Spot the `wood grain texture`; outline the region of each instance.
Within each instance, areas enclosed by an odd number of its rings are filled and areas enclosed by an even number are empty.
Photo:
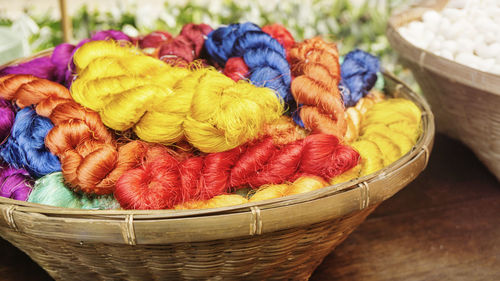
[[[437,135],[434,151],[427,169],[412,183],[393,197],[382,204],[372,215],[323,261],[310,279],[314,281],[329,280],[500,280],[500,186],[496,180],[469,150],[460,143],[442,135]],[[5,241],[0,239],[0,272],[1,280],[11,281],[18,280],[48,281],[52,279],[39,267],[20,251]]]

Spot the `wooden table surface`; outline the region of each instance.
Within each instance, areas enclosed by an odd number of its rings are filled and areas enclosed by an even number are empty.
[[[333,252],[324,260],[311,277],[312,281],[327,280],[500,280],[500,185],[496,180],[467,148],[455,141],[438,134],[428,167],[413,183],[385,202]],[[48,275],[25,255],[7,242],[0,238],[0,280],[14,281],[27,280],[40,281],[51,280]]]

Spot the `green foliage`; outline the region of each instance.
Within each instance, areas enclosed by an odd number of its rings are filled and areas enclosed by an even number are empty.
[[[12,20],[7,18],[4,18],[0,17],[0,26],[8,26],[12,25]]]
[[[56,20],[45,14],[45,15],[37,17],[36,19],[32,16],[37,24],[41,29],[39,33],[34,34],[29,38],[29,42],[35,52],[51,48],[63,42],[63,36],[62,32],[61,23],[59,20]]]
[[[131,11],[125,11],[121,13],[119,17],[115,17],[110,11],[102,12],[96,9],[90,10],[87,5],[83,5],[76,13],[72,18],[73,32],[74,38],[81,39],[90,37],[92,33],[97,30],[113,29],[118,30],[122,30],[125,25],[135,25],[135,15],[132,14]]]

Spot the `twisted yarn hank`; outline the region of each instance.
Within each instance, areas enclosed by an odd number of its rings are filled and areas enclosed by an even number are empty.
[[[74,74],[75,70],[72,61],[74,54],[80,47],[86,43],[91,41],[104,40],[109,40],[121,42],[131,42],[132,40],[127,35],[120,31],[116,30],[104,30],[96,32],[90,39],[83,39],[76,45],[71,44],[67,43],[63,43],[55,47],[53,52],[51,56],[51,61],[55,68],[55,76],[54,80],[48,79],[62,84],[69,88],[74,78]]]
[[[392,130],[408,136],[412,142],[416,142],[422,131],[421,124],[421,115],[422,113],[419,107],[414,103],[412,101],[400,98],[393,98],[376,104],[367,112],[363,121],[362,127],[366,127],[373,124],[381,124],[385,125]]]
[[[298,194],[318,189],[329,185],[326,181],[319,177],[311,176],[301,176],[292,183],[264,185],[260,187],[251,195],[250,199],[237,194],[227,194],[219,195],[207,200],[195,200],[182,203],[174,206],[174,209],[201,209],[225,207],[244,204],[248,202],[254,202],[277,198],[289,195]]]
[[[313,176],[301,176],[292,183],[274,184],[267,184],[260,187],[254,192],[250,192],[247,196],[249,199],[237,194],[229,194],[219,195],[207,200],[195,200],[183,203],[175,206],[174,209],[197,209],[214,208],[238,205],[250,202],[254,202],[277,198],[289,195],[298,194],[318,189],[329,185],[326,181],[319,177]]]
[[[67,43],[63,43],[56,46],[53,51],[51,56],[40,57],[21,64],[10,66],[0,70],[0,77],[9,74],[24,74],[31,75],[59,83],[69,87],[73,79],[74,65],[70,62],[75,51],[82,45],[87,42],[97,40],[110,40],[131,41],[131,39],[121,31],[113,30],[103,30],[96,33],[89,39],[85,39],[75,46],[75,45]]]
[[[84,108],[73,101],[67,89],[60,84],[28,75],[8,75],[0,78],[0,97],[9,100],[15,100],[20,109],[35,104],[37,114],[49,118],[54,125],[45,138],[45,144],[53,154],[59,157],[64,177],[71,188],[88,193],[103,194],[108,194],[113,192],[116,180],[122,173],[136,165],[139,160],[135,158],[136,150],[140,148],[136,142],[130,142],[118,148],[112,135],[102,123],[98,114]]]
[[[248,78],[250,74],[250,69],[246,64],[243,58],[239,57],[231,57],[226,61],[223,73],[235,81]],[[262,31],[268,34],[273,38],[277,40],[285,49],[287,56],[288,61],[288,53],[290,48],[295,44],[295,40],[288,30],[283,26],[279,24],[275,23],[262,27]]]
[[[268,136],[272,137],[274,144],[279,145],[287,144],[300,139],[304,139],[309,133],[304,129],[295,124],[292,118],[287,116],[281,116],[280,118],[270,123],[265,125],[261,135]]]
[[[23,169],[18,169],[8,166],[6,163],[2,162],[0,164],[0,196],[13,199],[22,201],[26,201],[31,191],[31,186],[33,179],[29,175],[27,171]]]
[[[348,143],[355,141],[359,136],[361,128],[361,123],[367,111],[377,103],[385,99],[384,93],[374,90],[368,94],[357,102],[355,106],[349,107],[345,111],[347,126],[346,132],[344,136],[344,140]]]
[[[15,116],[14,108],[12,106],[7,100],[0,98],[0,143],[4,143],[9,135],[13,124],[14,124]]]
[[[138,44],[141,49],[155,49],[159,47],[164,43],[167,42],[173,38],[171,34],[165,31],[164,31],[157,30],[152,32],[145,36],[138,38]]]
[[[344,58],[344,60],[341,66],[341,86],[344,103],[346,107],[354,106],[361,98],[367,94],[377,81],[377,74],[380,70],[380,63],[377,57],[358,49],[349,52]]]
[[[118,209],[119,205],[112,195],[91,196],[77,193],[68,188],[64,183],[63,174],[60,172],[50,174],[46,175],[36,181],[32,191],[27,201],[29,202],[48,205],[68,208],[91,209]]]
[[[244,58],[238,57],[233,57],[228,59],[225,66],[223,70],[223,74],[227,76],[236,82],[242,79],[244,79],[248,78],[250,70],[243,59]]]
[[[187,64],[200,57],[204,45],[205,37],[213,30],[208,24],[196,24],[190,23],[185,25],[184,25],[179,35],[172,39],[160,45],[158,52],[158,57],[163,60],[179,63],[176,58],[180,59],[183,63]]]
[[[244,204],[248,202],[248,199],[240,195],[232,194],[222,194],[207,200],[196,200],[190,201],[175,205],[173,209],[179,210],[188,209],[205,209],[214,208],[227,207],[231,206]]]
[[[346,131],[346,123],[342,98],[338,88],[340,77],[339,55],[335,44],[328,43],[318,37],[316,37],[297,44],[290,49],[289,55],[292,67],[292,73],[295,78],[292,82],[291,89],[293,95],[297,103],[301,105],[299,109],[299,116],[303,125],[314,133],[326,133],[342,138]]]
[[[359,165],[344,174],[334,178],[329,182],[332,184],[342,182],[373,173],[391,164],[407,153],[415,144],[421,132],[421,111],[419,107],[411,101],[399,98],[394,98],[379,102],[371,107],[366,113],[361,124],[360,138],[350,145],[359,152],[361,157]]]
[[[109,40],[132,41],[129,37],[120,31],[114,30],[104,30],[96,33],[89,39],[84,39],[77,46],[67,43],[63,43],[56,46],[51,56],[36,58],[27,62],[16,65],[10,66],[0,70],[0,76],[11,74],[27,74],[35,76],[39,78],[45,79],[60,83],[69,87],[73,78],[73,66],[71,63],[71,59],[75,51],[82,45],[87,42],[97,40]]]
[[[265,124],[277,119],[283,111],[283,106],[270,89],[256,87],[244,81],[236,83],[227,77],[211,68],[189,69],[171,66],[161,61],[139,53],[136,49],[122,46],[106,41],[94,41],[82,46],[75,54],[74,59],[78,75],[71,88],[71,94],[76,102],[99,113],[105,125],[113,129],[123,131],[132,128],[138,137],[146,141],[165,144],[172,144],[185,138],[195,147],[204,152],[216,152],[228,150],[255,138]]]
[[[315,190],[326,186],[329,184],[322,177],[310,176],[302,176],[297,179],[292,183],[278,184],[264,185],[259,188],[251,197],[248,201],[253,202],[277,198],[290,195],[299,194]]]
[[[266,25],[262,27],[262,31],[268,34],[275,39],[284,47],[288,54],[289,49],[295,44],[295,40],[292,35],[283,25],[276,23],[272,24]]]
[[[47,134],[53,127],[53,125],[48,118],[37,115],[33,108],[25,107],[16,114],[15,121],[12,127],[10,135],[7,140],[0,148],[0,155],[4,160],[15,168],[25,168],[34,178],[38,178],[44,175],[61,170],[59,159],[46,148],[44,141]]]
[[[290,67],[286,59],[286,53],[284,47],[268,34],[263,32],[257,25],[248,22],[240,24],[231,24],[225,27],[221,27],[208,34],[205,44],[208,56],[221,66],[224,66],[228,60],[233,57],[241,57],[248,69],[248,77],[253,84],[270,88],[276,91],[279,98],[286,102],[292,102],[293,98],[290,93],[290,86],[291,80]],[[246,78],[247,74],[243,74]],[[240,61],[239,65],[242,65]]]
[[[56,66],[52,62],[49,56],[44,57],[36,58],[26,62],[15,65],[9,66],[0,70],[0,76],[11,74],[28,74],[33,75],[40,78],[51,80],[57,80]]]
[[[246,186],[257,187],[266,184],[277,184],[294,180],[302,175],[314,175],[325,179],[329,179],[357,165],[359,154],[350,148],[339,143],[339,139],[332,135],[316,134],[288,144],[280,146],[275,145],[270,137],[223,152],[213,153],[198,157],[194,157],[179,161],[164,147],[152,146],[146,153],[141,164],[137,168],[133,169],[122,175],[116,184],[115,196],[123,208],[130,209],[156,209],[171,208],[179,204],[193,200],[206,200],[218,195]]]

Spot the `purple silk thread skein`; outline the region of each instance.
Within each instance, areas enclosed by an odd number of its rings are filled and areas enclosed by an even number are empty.
[[[17,169],[12,167],[8,167],[6,163],[1,163],[0,174],[0,196],[17,200],[26,201],[31,191],[32,180],[27,171],[23,169]]]
[[[6,100],[0,98],[0,143],[3,143],[9,135],[15,119],[15,113],[13,108],[10,102]]]

